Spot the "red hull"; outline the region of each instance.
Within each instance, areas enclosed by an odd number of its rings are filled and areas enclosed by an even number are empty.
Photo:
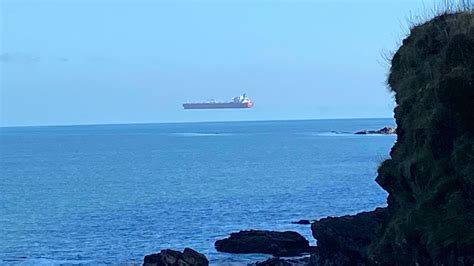
[[[240,103],[235,103],[231,102],[229,103],[187,103],[183,104],[184,109],[224,109],[243,108],[250,108],[254,107],[252,102]]]

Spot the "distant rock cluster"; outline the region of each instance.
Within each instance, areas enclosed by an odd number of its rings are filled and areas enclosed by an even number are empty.
[[[384,127],[384,128],[377,130],[368,130],[358,131],[353,134],[355,134],[359,135],[374,134],[381,134],[385,135],[392,134],[396,134],[396,128],[390,127]]]

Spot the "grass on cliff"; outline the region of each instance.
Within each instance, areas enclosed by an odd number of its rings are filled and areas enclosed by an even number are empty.
[[[437,9],[433,19],[413,22],[408,37],[404,39],[400,48],[392,57],[388,85],[394,93],[397,104],[395,111],[398,139],[391,152],[391,158],[381,164],[377,181],[389,194],[388,203],[391,217],[379,240],[371,245],[369,253],[374,262],[392,264],[409,264],[418,263],[422,265],[441,263],[449,264],[455,260],[474,261],[474,17],[472,1],[445,2],[445,9]]]
[[[402,33],[398,39],[401,40],[396,43],[397,48],[402,47],[402,40],[406,38],[411,34],[412,30],[420,26],[437,17],[445,15],[460,13],[469,13],[474,11],[474,0],[441,0],[430,5],[426,5],[424,4],[422,9],[408,14],[404,19],[399,21],[400,28]],[[389,73],[392,59],[396,52],[391,50],[383,50],[381,53],[381,61],[379,61],[381,65],[387,68],[387,72]],[[391,90],[388,81],[388,76],[386,86]]]

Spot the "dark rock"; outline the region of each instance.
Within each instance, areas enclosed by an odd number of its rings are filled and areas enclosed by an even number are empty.
[[[181,252],[169,249],[163,250],[158,253],[145,256],[143,265],[150,266],[206,266],[210,264],[206,257],[202,254],[194,250],[189,248],[185,248],[183,252]]]
[[[377,130],[366,130],[355,132],[354,134],[362,135],[371,134],[381,134],[385,135],[392,134],[396,134],[396,128],[388,127],[384,127],[384,128]]]
[[[367,130],[362,130],[364,131],[358,131],[353,134],[362,135],[369,134]]]
[[[269,259],[262,262],[258,262],[253,264],[249,264],[249,266],[304,266],[308,265],[310,261],[309,257],[298,258],[292,259],[283,259],[278,257],[274,257]]]
[[[247,231],[241,231],[237,233],[232,233],[229,238],[219,240],[215,242],[215,247],[217,251],[232,253],[258,253],[271,254],[277,256],[296,256],[307,253],[311,250],[309,243],[303,236],[296,232],[288,231],[282,232],[259,230],[251,230]]]
[[[300,221],[290,222],[293,224],[300,224],[307,225],[311,224],[311,221],[309,220],[298,220]]]
[[[348,215],[340,217],[332,217],[324,218],[313,223],[311,227],[313,235],[317,240],[316,252],[312,254],[311,263],[318,265],[355,265],[358,263],[368,263],[367,249],[369,244],[380,234],[381,229],[383,229],[389,217],[387,208],[378,208],[370,212],[364,212],[354,215]]]

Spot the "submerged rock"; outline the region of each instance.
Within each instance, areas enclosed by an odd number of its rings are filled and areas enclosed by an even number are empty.
[[[370,243],[380,235],[380,231],[385,225],[389,217],[387,208],[378,208],[370,212],[364,212],[354,215],[348,215],[340,217],[332,217],[324,218],[313,223],[311,227],[313,235],[317,240],[316,252],[312,255],[311,262],[316,265],[354,265],[358,263],[368,263],[367,248]]]
[[[202,254],[194,250],[189,248],[185,248],[183,252],[173,250],[169,249],[163,250],[158,253],[145,256],[143,265],[150,266],[208,266],[209,262],[206,257]]]
[[[289,231],[282,232],[261,230],[250,230],[246,231],[241,231],[237,233],[232,233],[229,238],[216,241],[215,246],[216,250],[221,252],[236,253],[258,253],[271,254],[277,256],[296,256],[307,253],[311,250],[308,240],[307,240],[297,232]]]
[[[302,220],[291,222],[293,224],[298,224],[307,225],[311,224],[311,221],[309,220],[303,220],[305,219]]]
[[[274,257],[264,261],[255,263],[253,264],[249,264],[249,266],[304,266],[308,265],[310,261],[309,257],[298,258],[292,259],[284,259],[276,257]]]
[[[380,134],[385,135],[392,134],[396,134],[396,128],[390,127],[384,127],[384,128],[377,130],[366,130],[355,132],[354,134],[362,135],[371,134]]]

